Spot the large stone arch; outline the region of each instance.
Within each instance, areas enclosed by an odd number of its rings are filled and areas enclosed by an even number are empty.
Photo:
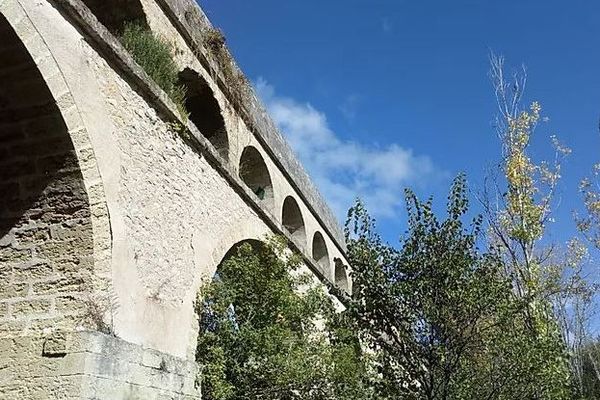
[[[51,319],[35,324],[29,323],[30,328],[21,334],[61,327],[72,328],[82,321],[74,316],[90,313],[89,305],[93,303],[98,307],[94,316],[96,328],[103,328],[110,311],[109,299],[112,285],[110,275],[111,241],[110,225],[103,187],[90,139],[71,91],[50,49],[19,0],[0,0],[0,23],[3,41],[2,47],[12,55],[4,54],[3,60],[12,64],[4,74],[27,73],[9,81],[5,75],[3,81],[34,85],[27,90],[37,90],[38,105],[31,102],[32,95],[24,88],[17,90],[26,109],[29,96],[29,106],[39,106],[47,113],[43,116],[55,122],[49,124],[41,119],[44,112],[36,112],[34,117],[22,114],[31,130],[22,138],[21,149],[27,151],[25,164],[35,165],[36,170],[45,176],[27,188],[34,189],[28,202],[19,181],[19,198],[7,200],[19,205],[21,216],[12,222],[10,229],[3,229],[1,241],[17,243],[13,233],[21,229],[24,220],[38,216],[43,223],[35,225],[44,232],[41,237],[32,236],[28,240],[33,247],[37,239],[47,238],[43,253],[32,249],[29,265],[34,265],[40,254],[45,255],[52,277],[40,278],[37,274],[43,269],[30,269],[30,279],[49,279],[39,290],[47,291],[44,298],[50,300],[50,311],[54,317],[64,316],[62,324],[54,324]],[[32,304],[44,304],[34,302],[36,294],[31,280],[28,293],[20,298]],[[64,253],[59,244],[61,240],[65,243],[71,243]],[[33,132],[31,125],[37,122],[42,131]],[[51,207],[32,215],[33,210],[40,211],[39,204]],[[43,134],[52,125],[55,135]],[[19,107],[17,98],[10,95],[14,106]],[[63,270],[65,276],[56,273],[56,265]],[[8,153],[17,155],[13,143]],[[71,264],[64,262],[63,257],[71,257]],[[46,143],[52,136],[56,137],[52,144]],[[19,71],[18,63],[22,64],[24,70]]]
[[[224,230],[218,237],[214,237],[210,232],[201,230],[195,232],[193,236],[192,243],[194,250],[194,263],[196,271],[195,282],[191,285],[186,302],[189,305],[196,304],[198,292],[200,288],[212,279],[224,257],[239,243],[248,242],[262,242],[272,231],[264,224],[251,223],[243,218],[239,218],[232,222],[228,229]],[[191,321],[191,331],[188,337],[187,348],[187,358],[195,357],[195,352],[198,335],[199,322],[197,312],[189,310],[193,317],[193,321]],[[207,241],[207,237],[212,238]]]

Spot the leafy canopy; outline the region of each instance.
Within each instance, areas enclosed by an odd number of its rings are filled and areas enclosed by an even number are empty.
[[[350,314],[361,332],[363,340],[378,356],[380,377],[375,383],[380,399],[410,398],[417,399],[472,399],[477,398],[500,399],[554,399],[569,398],[569,373],[563,343],[553,321],[539,317],[533,330],[530,325],[528,300],[515,296],[511,279],[504,274],[505,268],[503,258],[493,250],[482,251],[476,246],[480,238],[482,221],[479,216],[467,227],[462,222],[468,210],[466,182],[462,175],[454,181],[449,197],[446,217],[442,221],[432,212],[432,201],[420,202],[411,191],[407,191],[408,230],[398,250],[384,243],[375,231],[374,223],[360,202],[350,211],[346,230],[349,260],[353,268],[354,299],[349,308]]]
[[[203,299],[198,302],[198,312],[201,317],[196,360],[202,365],[201,382],[203,397],[210,400],[243,399],[367,399],[368,391],[363,382],[364,372],[360,347],[351,331],[343,328],[343,316],[336,314],[333,303],[320,285],[315,285],[312,277],[300,271],[301,258],[285,253],[285,243],[278,239],[271,239],[265,245],[244,243],[222,262],[214,280],[202,292]]]

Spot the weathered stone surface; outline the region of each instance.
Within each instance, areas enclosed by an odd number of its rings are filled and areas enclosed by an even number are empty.
[[[100,14],[114,8],[113,0],[0,0],[0,187],[0,337],[0,399],[60,398],[95,399],[197,399],[195,352],[198,326],[193,306],[201,283],[212,276],[228,250],[244,239],[260,240],[272,233],[288,236],[291,248],[300,251],[315,277],[325,283],[334,279],[333,259],[345,257],[339,227],[253,93],[248,104],[237,104],[231,90],[212,69],[214,62],[202,47],[198,30],[211,26],[199,8],[188,0],[126,0],[127,6],[109,16]],[[183,121],[169,98],[132,59],[113,34],[120,15],[138,14],[153,33],[172,43],[175,64],[205,88],[227,141],[210,140],[200,110],[192,113],[194,120]],[[304,234],[294,236],[283,226],[282,206],[288,196],[296,200]],[[252,148],[262,170],[250,175],[243,173],[245,149]],[[316,254],[313,237],[322,237]],[[98,21],[106,21],[112,33]]]
[[[112,336],[89,332],[72,332],[52,335],[43,340],[35,337],[8,338],[0,339],[0,399],[22,400],[39,399],[162,399],[199,399],[198,391],[187,377],[194,377],[197,370],[195,364],[164,354],[158,355],[169,368],[168,370],[146,365],[141,360],[157,356],[157,352],[148,350],[122,341]]]

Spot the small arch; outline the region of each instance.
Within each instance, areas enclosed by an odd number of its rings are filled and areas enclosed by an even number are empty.
[[[196,126],[200,131],[211,143],[223,158],[228,159],[229,145],[228,136],[220,106],[212,90],[205,79],[197,72],[189,68],[186,68],[179,73],[179,84],[186,88],[185,108],[189,113],[189,118]]]
[[[125,25],[129,23],[133,23],[148,28],[146,17],[142,4],[139,0],[83,0],[83,2],[92,12],[96,17],[113,35],[118,36],[123,33]]]
[[[305,226],[301,211],[297,202],[292,196],[287,196],[284,201],[282,209],[282,225],[288,230],[292,237],[304,245],[306,240]]]
[[[335,285],[342,289],[348,293],[349,293],[349,285],[347,273],[346,268],[341,259],[335,257],[334,262],[334,281]]]
[[[313,237],[312,246],[312,255],[314,260],[321,266],[327,269],[330,265],[328,250],[323,236],[320,232],[316,232]]]
[[[260,201],[271,207],[273,203],[273,191],[271,178],[268,169],[260,152],[254,146],[247,146],[243,151],[240,159],[239,168],[239,176],[249,189],[258,197]]]

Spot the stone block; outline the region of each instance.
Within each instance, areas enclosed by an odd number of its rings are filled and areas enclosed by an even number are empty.
[[[50,236],[50,232],[48,228],[42,227],[33,226],[25,229],[16,229],[14,232],[14,237],[18,245],[22,248],[27,248],[32,245],[39,244],[43,243],[48,240]]]
[[[42,355],[45,357],[62,357],[66,356],[67,352],[67,338],[65,333],[57,332],[47,337],[44,342]]]
[[[28,249],[18,249],[14,247],[7,247],[0,249],[0,265],[4,263],[15,263],[24,262],[28,261],[31,257],[31,251]]]
[[[39,296],[63,294],[69,294],[75,292],[80,292],[83,290],[85,282],[83,276],[71,275],[72,276],[59,275],[47,280],[32,283],[32,292],[34,296]]]
[[[14,283],[5,283],[0,286],[0,300],[6,300],[16,298],[23,298],[28,296],[30,291],[30,283],[26,282]]]
[[[22,263],[12,268],[12,281],[15,283],[49,280],[56,277],[51,265],[46,261],[32,261],[34,262]]]
[[[51,311],[52,304],[50,299],[46,298],[40,299],[29,299],[17,301],[10,304],[10,312],[11,316],[17,318],[30,317],[39,316],[47,314]]]

